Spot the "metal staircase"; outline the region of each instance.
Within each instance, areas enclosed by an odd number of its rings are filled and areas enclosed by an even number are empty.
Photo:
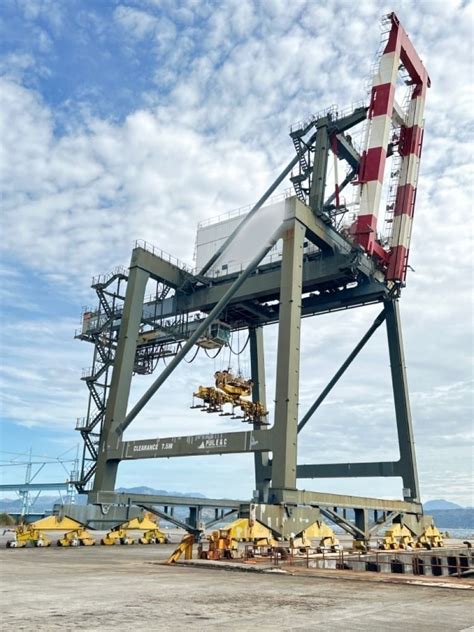
[[[95,472],[98,452],[100,435],[104,420],[107,400],[118,334],[117,328],[113,326],[121,307],[124,297],[123,287],[127,280],[127,272],[125,268],[118,268],[107,275],[93,278],[92,288],[96,291],[99,301],[99,308],[95,314],[99,327],[90,333],[82,332],[75,337],[91,340],[94,344],[93,364],[91,368],[84,371],[81,379],[86,383],[89,393],[86,417],[77,419],[76,430],[80,432],[83,442],[82,464],[79,477],[75,484],[79,491],[85,491]]]

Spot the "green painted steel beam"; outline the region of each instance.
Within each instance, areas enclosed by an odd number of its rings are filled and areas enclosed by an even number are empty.
[[[397,511],[401,513],[423,514],[421,503],[398,500],[363,497],[348,495],[335,494],[298,490],[278,490],[272,488],[270,502],[277,504],[282,503],[290,505],[304,505],[320,507],[332,507],[387,511]]]
[[[132,254],[131,263],[115,358],[110,389],[107,401],[104,424],[101,433],[95,476],[93,485],[94,489],[114,490],[119,462],[108,459],[107,453],[112,435],[126,415],[131,383],[134,370],[137,342],[142,316],[142,309],[149,273],[136,265],[141,255],[135,249]],[[114,435],[114,445],[118,443],[118,438]]]
[[[364,462],[348,463],[316,464],[306,464],[298,465],[297,470],[297,478],[302,479],[327,478],[345,478],[368,477],[395,477],[400,476],[399,462]]]
[[[221,508],[239,508],[243,501],[228,499],[216,499],[200,497],[176,496],[147,494],[127,493],[111,491],[94,491],[88,493],[88,503],[95,505],[121,505],[125,506],[150,504],[160,506],[180,506],[210,508],[214,507]]]
[[[193,276],[170,261],[164,259],[158,255],[151,252],[140,247],[133,249],[132,258],[132,265],[136,266],[145,270],[152,278],[165,283],[171,287],[176,288],[183,284],[186,279]]]
[[[279,488],[296,488],[297,440],[300,350],[301,299],[303,271],[303,256],[306,227],[297,220],[292,220],[283,234],[283,249],[281,271],[280,308],[278,334],[274,425],[272,432],[274,436],[272,467],[272,485]]]
[[[337,254],[333,256],[315,258],[305,261],[303,273],[303,292],[315,291],[320,287],[338,281],[347,283],[355,279],[357,273],[372,276],[374,269],[373,265],[369,266],[354,264],[354,257],[348,254]],[[279,263],[267,268],[259,268],[258,273],[251,275],[233,296],[229,304],[253,300],[266,301],[279,300],[281,267]],[[178,295],[176,302],[176,312],[183,311],[206,311],[210,310],[238,277],[238,274],[215,279],[211,287],[196,287],[193,293],[189,295]]]
[[[259,401],[266,411],[266,394],[263,327],[253,327],[249,329],[251,376],[253,384],[252,397],[253,401]],[[257,492],[259,502],[265,502],[268,496],[268,490],[271,478],[268,478],[264,473],[268,471],[269,457],[269,451],[260,451],[254,453],[255,479],[255,488]],[[254,430],[259,429],[255,423]],[[269,432],[264,427],[262,431]]]
[[[114,460],[124,460],[166,458],[182,456],[192,456],[217,455],[235,453],[262,452],[272,449],[272,432],[263,430],[237,431],[239,432],[211,433],[198,435],[144,439],[131,441],[123,441],[116,449],[108,447],[107,458]]]
[[[408,500],[419,501],[420,497],[412,422],[405,362],[399,306],[398,300],[389,299],[384,302],[386,317],[386,323],[392,382],[397,429],[400,454],[400,472],[403,480],[404,490],[404,498]]]
[[[318,126],[318,130],[315,143],[314,152],[313,172],[312,177],[311,188],[309,194],[309,205],[315,214],[321,213],[323,208],[327,169],[329,153],[331,143],[327,123],[328,125],[329,121],[324,125]],[[322,242],[320,247],[327,248],[327,243]]]

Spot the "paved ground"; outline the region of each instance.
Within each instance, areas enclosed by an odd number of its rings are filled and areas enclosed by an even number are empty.
[[[474,625],[473,592],[441,588],[380,584],[334,579],[249,573],[159,565],[174,547],[170,545],[155,546],[105,547],[101,546],[73,549],[4,549],[4,538],[0,538],[1,629],[45,631],[56,630],[114,631],[136,629],[164,631],[197,630],[237,630],[248,629],[282,631],[340,630],[441,632],[465,630]]]

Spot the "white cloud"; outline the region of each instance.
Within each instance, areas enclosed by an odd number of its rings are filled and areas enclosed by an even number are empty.
[[[144,11],[143,11],[124,6],[118,6],[114,12],[114,17],[126,31],[128,35],[138,40],[140,40],[147,36],[155,34],[159,20]]]
[[[269,178],[267,162],[261,152],[248,149],[241,143],[217,139],[208,144],[204,137],[191,130],[183,131],[148,111],[142,110],[130,114],[121,126],[91,118],[84,126],[58,138],[54,136],[52,115],[38,95],[6,79],[2,84],[1,124],[3,137],[2,177],[5,200],[2,220],[5,250],[16,254],[22,262],[74,285],[100,270],[104,271],[127,259],[133,238],[144,237],[149,241],[168,245],[170,234],[176,235],[178,244],[176,255],[191,260],[194,244],[194,228],[197,220],[237,205],[262,187]],[[67,251],[67,267],[57,267]],[[217,158],[226,155],[225,163]],[[8,159],[13,153],[17,160]],[[177,225],[170,222],[171,214]]]
[[[74,329],[78,327],[78,322],[70,319],[29,320],[16,318],[8,321],[3,320],[1,340],[2,360],[0,367],[0,385],[2,393],[2,418],[14,420],[18,423],[27,427],[40,427],[54,431],[63,431],[74,427],[76,417],[83,417],[86,403],[86,389],[80,388],[80,368],[88,366],[90,359],[88,351],[73,338]],[[28,340],[29,344],[22,344],[21,340]]]

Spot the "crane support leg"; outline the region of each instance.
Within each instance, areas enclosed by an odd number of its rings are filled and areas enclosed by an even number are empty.
[[[143,304],[149,273],[140,268],[134,266],[133,254],[132,258],[123,313],[109,396],[107,402],[106,414],[99,449],[97,467],[93,490],[114,490],[119,462],[120,461],[107,459],[107,449],[112,436],[115,443],[119,442],[121,438],[114,433],[117,426],[126,416],[129,395],[135,362],[137,341],[142,315]]]
[[[250,342],[250,352],[251,374],[253,385],[253,400],[261,403],[266,411],[265,366],[264,361],[264,350],[263,327],[251,327],[249,330]],[[271,479],[265,471],[266,469],[268,473],[269,457],[269,452],[254,452],[256,488],[255,486],[258,502],[268,502],[268,490]],[[258,430],[262,426],[259,424],[254,424],[254,429]]]
[[[420,497],[411,414],[402,337],[398,300],[392,299],[384,300],[386,319],[386,323],[391,370],[398,438],[400,454],[399,469],[403,482],[403,495],[405,500],[419,502]]]
[[[280,308],[276,380],[275,421],[273,430],[274,442],[272,472],[272,494],[279,497],[277,503],[284,500],[285,490],[296,490],[298,402],[299,388],[300,343],[303,248],[306,227],[296,219],[283,235],[283,249],[281,273]]]

